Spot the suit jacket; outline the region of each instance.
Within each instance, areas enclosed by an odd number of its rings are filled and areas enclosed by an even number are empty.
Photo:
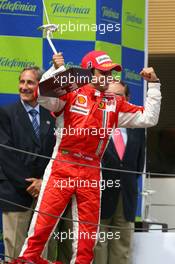
[[[21,101],[14,104],[0,108],[0,143],[27,151],[47,156],[51,156],[55,142],[54,130],[55,122],[54,118],[50,115],[49,111],[41,107],[40,108],[40,139],[37,139],[31,122],[28,115],[21,102]],[[42,178],[45,168],[49,161],[49,159],[42,158],[10,150],[0,147],[0,198],[6,199],[24,206],[30,207],[34,199],[26,192],[26,188],[31,184],[24,180],[31,177]],[[0,208],[4,211],[23,211],[23,209],[7,203],[0,201]]]
[[[101,218],[106,219],[111,217],[114,215],[116,208],[119,194],[121,191],[123,201],[124,215],[127,221],[134,221],[137,205],[138,184],[137,183],[138,174],[125,173],[103,170],[102,176],[104,180],[112,180],[115,187],[115,180],[118,179],[120,180],[120,188],[112,187],[113,188],[107,187],[102,191],[102,199]],[[145,129],[137,128],[139,129],[127,129],[127,134],[128,138],[124,155],[122,162],[119,158],[113,142],[113,139],[111,138],[102,160],[102,166],[105,167],[119,169],[123,170],[138,171],[143,171],[145,152]]]

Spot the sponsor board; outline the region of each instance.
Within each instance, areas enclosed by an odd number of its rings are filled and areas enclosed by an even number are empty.
[[[42,1],[34,0],[24,0],[20,1],[14,0],[0,0],[0,35],[22,36],[38,37],[42,37],[42,32],[38,30],[37,31],[38,26],[42,25],[43,21],[42,5]]]
[[[143,104],[143,83],[139,76],[139,72],[144,64],[144,42],[145,20],[145,1],[131,0],[107,0],[89,1],[79,0],[75,1],[67,0],[45,0],[45,2],[50,22],[60,26],[59,31],[53,33],[53,42],[57,50],[63,52],[66,68],[73,67],[80,67],[81,61],[84,55],[91,50],[103,50],[107,52],[114,62],[120,63],[123,67],[122,79],[128,83],[132,93],[132,103]],[[42,0],[0,0],[0,76],[1,80],[0,87],[0,105],[17,100],[18,75],[24,66],[36,64],[43,67],[46,71],[51,66],[53,53],[42,31],[37,30],[38,27],[46,23],[42,4]],[[121,78],[120,74],[117,75]]]
[[[80,67],[83,56],[88,52],[95,49],[95,42],[91,41],[89,41],[83,42],[85,41],[62,40],[54,39],[53,42],[57,50],[57,51],[62,52],[64,57],[65,63],[66,68],[75,67]],[[43,42],[43,65],[44,69],[48,69],[52,64],[52,58],[53,54],[51,49],[46,39],[44,39]]]
[[[141,1],[135,0],[125,0],[123,1],[123,5],[122,28],[122,45],[126,47],[129,47],[135,49],[144,51],[145,27],[145,8],[146,2],[145,0]]]
[[[114,1],[104,0],[100,0],[102,1],[96,1],[97,3],[97,25],[99,25],[98,31],[97,32],[96,39],[100,41],[104,41],[116,44],[121,44],[122,21],[122,0]]]
[[[92,41],[96,39],[96,32],[92,28],[96,23],[96,1],[87,1],[79,0],[75,1],[67,0],[61,1],[50,0],[46,0],[46,7],[48,11],[48,14],[52,22],[53,23],[59,25],[59,29],[54,35],[54,39],[81,40],[90,40]],[[62,27],[62,33],[60,32]],[[46,23],[45,17],[44,20]]]
[[[28,66],[32,66],[37,65],[42,66],[42,40],[38,38],[19,37],[7,36],[0,36],[0,74],[1,78],[0,89],[1,93],[18,93],[18,88],[17,90],[18,84],[19,74],[22,69]],[[31,46],[32,48],[31,53],[30,50]]]
[[[122,80],[127,83],[131,91],[131,102],[135,104],[143,105],[143,80],[140,76],[139,74],[142,69],[144,66],[144,52],[124,47],[122,49],[122,61],[123,67],[122,76]]]

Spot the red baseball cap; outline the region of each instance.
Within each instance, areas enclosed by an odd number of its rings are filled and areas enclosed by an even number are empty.
[[[95,50],[90,52],[84,56],[81,63],[81,67],[85,69],[89,69],[93,68],[98,69],[104,71],[115,70],[119,72],[122,71],[122,66],[118,64],[112,62],[112,60],[106,52],[102,51],[97,51]]]

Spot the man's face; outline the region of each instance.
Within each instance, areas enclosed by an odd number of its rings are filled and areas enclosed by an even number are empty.
[[[26,70],[20,75],[19,82],[19,90],[20,98],[26,103],[31,104],[35,104],[36,102],[36,100],[34,96],[34,92],[37,87],[38,87],[38,83],[37,76],[35,72],[31,70]]]
[[[126,88],[120,83],[114,82],[110,84],[109,85],[107,92],[116,93],[114,94],[120,95],[125,97],[127,101],[128,99],[130,98],[126,97]]]
[[[93,84],[97,90],[102,91],[104,91],[108,89],[108,85],[111,80],[113,79],[112,76],[112,72],[110,71],[103,71],[96,69],[94,71],[94,78],[95,76],[94,80],[98,81],[95,83],[93,83]]]

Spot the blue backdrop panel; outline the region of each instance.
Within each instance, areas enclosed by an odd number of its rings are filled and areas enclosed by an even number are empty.
[[[19,95],[15,94],[0,94],[0,105],[4,105],[16,102],[19,98]]]
[[[53,40],[53,42],[57,50],[63,52],[63,54],[65,61],[66,67],[69,67],[77,65],[78,66],[80,65],[82,58],[86,53],[92,50],[94,50],[95,46],[95,42],[91,41],[83,41],[57,40]],[[52,59],[53,53],[48,43],[47,39],[44,39],[43,42],[43,65],[44,69],[48,69],[51,65],[52,63]]]
[[[0,35],[23,36],[42,37],[42,31],[37,30],[37,28],[43,24],[43,14],[42,1],[36,0],[27,0],[19,1],[13,0],[9,1],[5,0],[0,2]]]
[[[143,93],[144,95],[143,86],[143,80],[139,74],[142,69],[143,69],[144,65],[144,52],[133,49],[122,47],[122,63],[123,69],[122,76],[122,80],[127,83],[130,89],[131,93],[131,102],[135,104],[143,105]]]
[[[121,31],[122,11],[122,0],[118,0],[117,2],[112,0],[101,0],[97,1],[97,24],[99,29],[97,32],[96,36],[96,40],[100,40],[116,44],[121,44]],[[105,28],[105,34],[102,34],[104,31]],[[109,26],[110,23],[113,26]],[[107,31],[107,26],[109,27]],[[119,24],[119,26],[117,25],[115,24]]]

